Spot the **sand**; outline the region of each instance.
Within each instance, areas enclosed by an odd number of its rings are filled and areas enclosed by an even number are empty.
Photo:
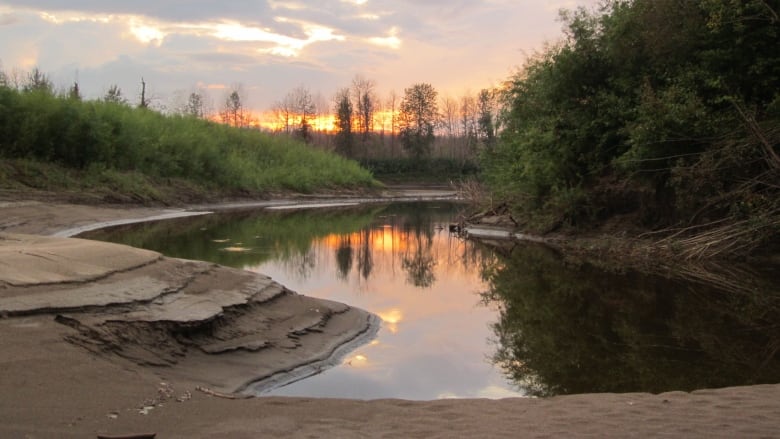
[[[153,433],[161,437],[600,437],[780,437],[780,384],[659,394],[595,394],[536,399],[406,401],[400,400],[367,401],[280,397],[228,399],[225,394],[242,387],[247,373],[259,376],[318,357],[322,360],[333,347],[371,326],[368,315],[346,305],[312,299],[291,292],[266,277],[201,262],[165,258],[153,252],[82,240],[40,237],[105,223],[176,214],[168,209],[119,208],[33,202],[3,202],[0,207],[0,312],[0,437],[88,437]],[[170,333],[179,324],[197,328],[181,341]],[[344,319],[323,326],[320,313]],[[295,323],[280,323],[279,315]],[[257,321],[268,323],[259,329]]]

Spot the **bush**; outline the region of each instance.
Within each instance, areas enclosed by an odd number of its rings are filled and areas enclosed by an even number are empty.
[[[282,137],[276,137],[254,130],[235,128],[196,118],[164,115],[149,110],[133,108],[122,104],[97,101],[83,101],[58,97],[44,91],[21,92],[0,86],[0,157],[8,159],[23,159],[56,164],[65,168],[85,171],[101,169],[101,174],[135,173],[157,179],[184,179],[210,189],[262,192],[274,190],[315,191],[321,189],[364,187],[375,184],[372,175],[353,161],[311,148],[300,142]],[[131,187],[135,184],[127,180],[123,186]],[[90,180],[100,185],[100,178]]]

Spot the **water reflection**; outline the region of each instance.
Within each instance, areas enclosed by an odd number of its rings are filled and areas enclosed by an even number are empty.
[[[407,203],[392,205],[305,211],[243,212],[119,227],[91,232],[83,236],[95,239],[106,240],[159,251],[169,256],[211,261],[234,267],[254,267],[270,261],[282,263],[291,274],[302,280],[309,278],[318,265],[334,268],[337,278],[347,281],[353,276],[357,282],[369,282],[376,271],[402,271],[409,285],[424,289],[433,286],[439,273],[454,270],[471,270],[482,261],[484,254],[473,245],[463,243],[444,232],[444,227],[458,211],[457,205],[446,203]]]
[[[480,269],[493,264],[493,252],[479,245],[450,236],[446,226],[459,212],[460,206],[446,203],[414,203],[309,211],[245,212],[230,216],[221,215],[123,228],[120,232],[95,232],[92,236],[160,251],[169,256],[206,260],[264,273],[292,289],[308,295],[347,303],[373,312],[383,320],[377,340],[350,353],[341,366],[271,392],[276,395],[370,398],[434,399],[441,397],[489,397],[521,395],[490,361],[490,324],[496,320],[496,311],[482,305],[478,294],[486,288]],[[242,247],[242,252],[226,252],[227,247]]]
[[[277,395],[364,398],[432,399],[446,397],[492,397],[603,392],[684,390],[780,381],[780,297],[776,273],[751,272],[734,281],[735,266],[714,276],[720,285],[739,285],[729,293],[704,284],[635,274],[606,273],[587,265],[570,266],[546,247],[524,245],[495,250],[450,236],[445,227],[458,214],[459,206],[443,203],[368,206],[308,211],[245,212],[131,226],[90,233],[90,237],[156,250],[170,256],[210,261],[265,273],[294,290],[313,296],[347,303],[373,312],[384,321],[377,340],[352,352],[340,367],[272,392]],[[704,273],[688,273],[687,278],[701,280]]]
[[[493,359],[509,378],[535,395],[568,394],[590,392],[617,392],[687,390],[750,384],[780,382],[780,292],[775,281],[754,271],[753,279],[742,279],[740,283],[754,285],[753,290],[725,292],[700,283],[688,283],[644,275],[606,273],[589,266],[567,267],[554,252],[543,247],[522,245],[505,254],[500,263],[486,272],[490,287],[483,296],[487,303],[496,304],[501,316],[493,328],[498,343]]]

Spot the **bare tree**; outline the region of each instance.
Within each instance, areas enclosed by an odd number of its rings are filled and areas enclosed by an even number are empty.
[[[272,109],[272,111],[276,117],[279,130],[283,131],[287,135],[291,134],[292,127],[294,123],[295,110],[292,93],[288,93],[280,100],[276,101]]]
[[[146,83],[143,77],[141,77],[141,89],[139,107],[142,108],[148,108],[150,102],[149,101],[146,96]]]
[[[231,87],[230,91],[226,96],[222,111],[220,113],[220,117],[223,123],[237,127],[247,127],[249,119],[245,113],[242,100],[243,88],[240,84]]]
[[[445,135],[450,138],[456,137],[458,129],[458,106],[456,100],[449,96],[444,96],[440,98],[441,118],[441,123],[440,125]]]
[[[364,142],[368,140],[369,133],[373,130],[373,120],[377,105],[375,93],[375,81],[367,79],[360,75],[356,75],[353,79],[352,84],[353,97],[357,118],[357,127],[361,134]]]
[[[303,85],[292,90],[289,94],[289,101],[291,102],[294,113],[298,119],[298,126],[294,132],[306,142],[311,141],[311,125],[310,120],[314,115],[316,110],[313,97],[309,89]]]
[[[391,157],[395,158],[395,144],[396,134],[398,131],[398,123],[397,110],[400,100],[395,90],[391,90],[388,96],[386,108],[390,113],[390,143]]]
[[[475,152],[478,136],[478,123],[477,125],[478,114],[477,105],[475,97],[469,93],[467,93],[461,98],[460,113],[460,120],[462,132],[462,137],[464,140],[464,147],[471,153]]]
[[[499,127],[499,120],[498,113],[499,109],[498,102],[498,94],[496,89],[483,89],[478,93],[477,102],[479,136],[485,147],[490,148],[496,143],[496,137]]]

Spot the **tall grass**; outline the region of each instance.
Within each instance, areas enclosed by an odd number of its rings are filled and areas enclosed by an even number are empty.
[[[88,180],[100,185],[100,176],[110,176],[119,173],[140,174],[158,181],[169,179],[183,180],[207,189],[230,191],[246,191],[257,193],[280,190],[307,192],[325,189],[366,187],[375,184],[371,173],[352,161],[326,152],[313,149],[293,139],[272,136],[256,130],[240,129],[192,117],[170,116],[144,109],[132,108],[126,105],[99,101],[83,101],[54,96],[45,92],[26,92],[0,87],[0,158],[53,164],[91,176]]]

